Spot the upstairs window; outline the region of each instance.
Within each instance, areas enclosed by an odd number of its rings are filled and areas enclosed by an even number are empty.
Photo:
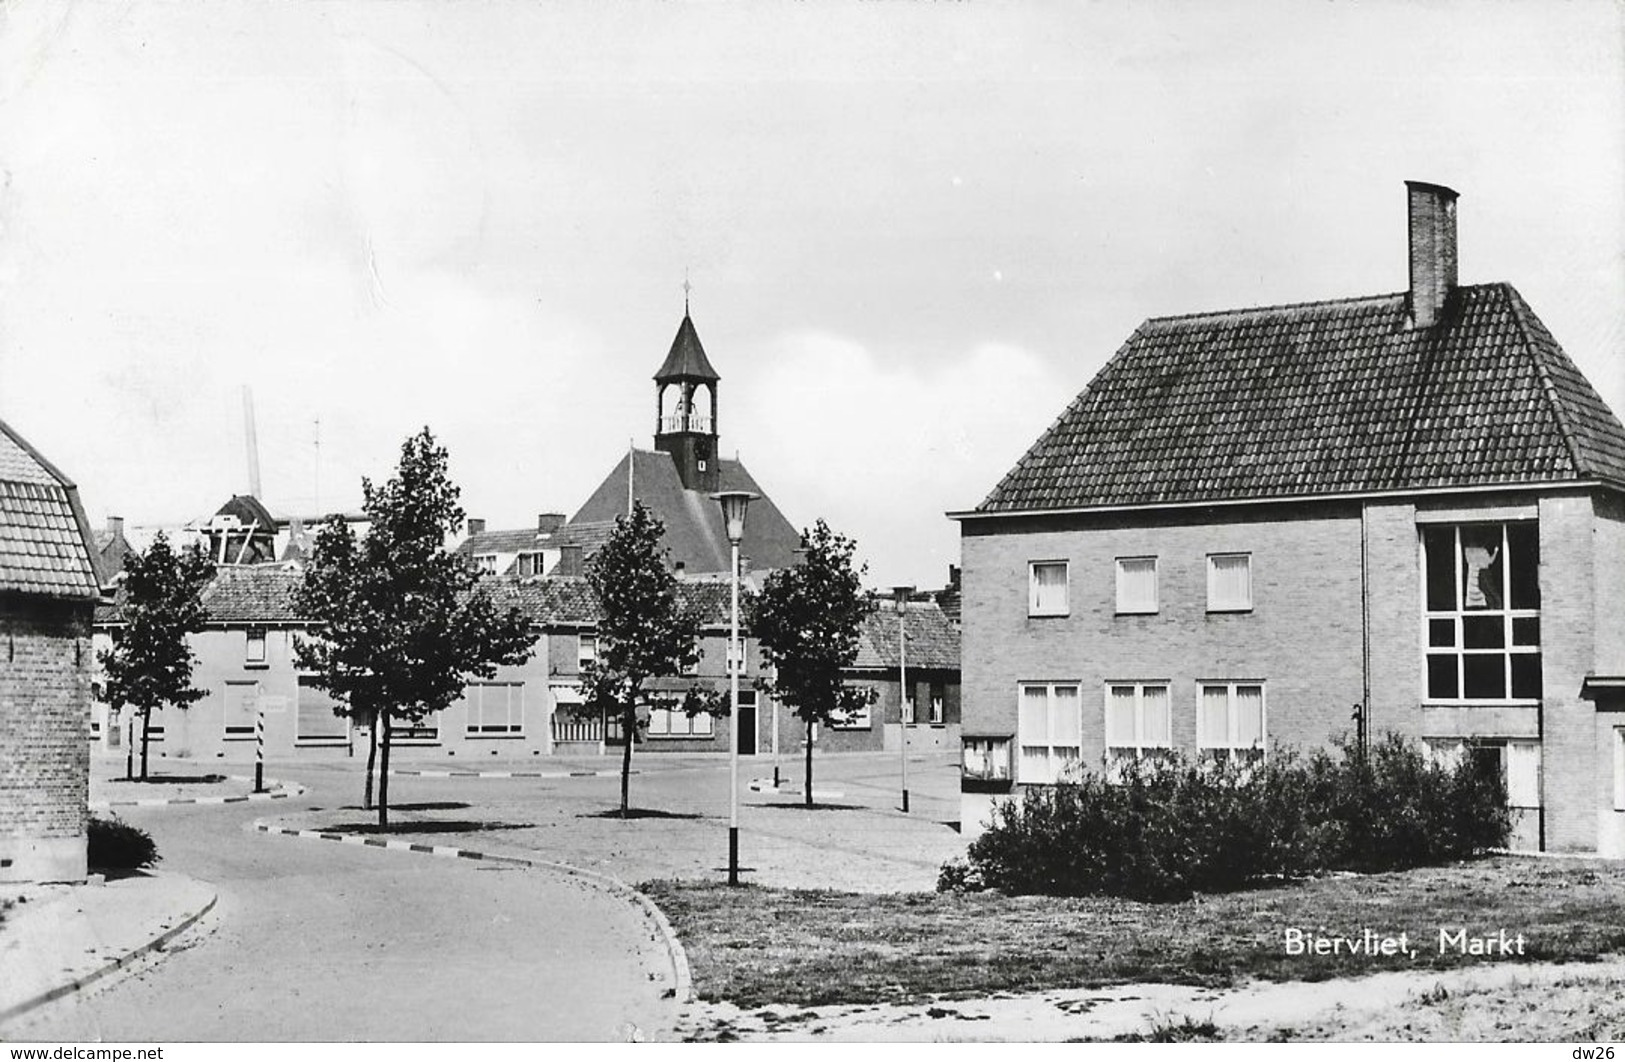
[[[493,554],[478,554],[473,557],[476,570],[483,574],[496,575],[497,555]]]
[[[1069,610],[1068,591],[1068,563],[1064,561],[1030,562],[1029,614],[1033,616],[1066,616]]]
[[[1251,555],[1247,553],[1208,554],[1208,612],[1250,611],[1253,607],[1251,571]]]
[[[1429,702],[1536,701],[1542,696],[1540,644],[1539,543],[1537,524],[1521,523],[1423,527],[1421,535],[1425,581],[1425,616],[1426,696]]]
[[[516,573],[521,579],[541,575],[543,566],[543,555],[539,553],[519,553],[516,560]]]
[[[597,646],[596,635],[591,633],[580,633],[578,637],[578,671],[584,671],[588,664],[596,660],[597,652]]]
[[[1156,557],[1138,557],[1134,558],[1118,558],[1116,562],[1116,613],[1121,614],[1153,614],[1159,611]]]
[[[256,665],[264,665],[266,661],[266,632],[262,629],[250,629],[246,633],[245,663],[251,666]]]

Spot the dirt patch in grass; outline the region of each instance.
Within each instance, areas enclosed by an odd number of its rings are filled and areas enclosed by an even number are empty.
[[[668,819],[695,820],[706,818],[703,814],[671,812],[655,809],[630,808],[624,813],[618,808],[594,812],[577,814],[576,818],[615,819]]]
[[[687,950],[700,998],[752,1008],[778,1003],[811,1006],[853,1003],[898,1003],[1141,982],[1229,986],[1248,980],[1311,981],[1391,970],[1446,969],[1486,962],[1587,960],[1625,952],[1625,866],[1610,862],[1501,857],[1465,864],[1380,875],[1344,875],[1265,890],[1201,897],[1175,904],[1147,904],[1106,898],[1072,899],[921,893],[880,895],[658,882],[642,887],[669,915]],[[1382,938],[1406,934],[1413,954],[1286,954],[1285,931],[1294,927],[1319,936],[1360,938],[1366,929]],[[1523,956],[1487,957],[1439,947],[1440,930],[1460,928],[1472,936],[1523,935]]]
[[[116,784],[155,785],[214,784],[227,781],[226,775],[211,773],[198,775],[175,775],[153,774],[145,779],[128,779],[121,776],[108,778],[108,782]]]

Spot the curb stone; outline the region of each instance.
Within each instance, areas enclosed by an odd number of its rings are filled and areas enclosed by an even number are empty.
[[[286,783],[268,779],[266,784],[276,790],[265,792],[213,797],[156,798],[131,800],[92,801],[87,805],[90,810],[107,810],[124,807],[152,807],[182,805],[216,805],[247,802],[260,802],[283,799],[302,795],[308,790],[302,785],[295,782],[290,790]],[[235,781],[252,782],[251,778],[231,776],[227,780]]]
[[[251,824],[254,830],[267,834],[432,855],[443,858],[462,859],[556,871],[591,882],[633,902],[658,928],[673,968],[675,977],[674,996],[679,1005],[691,1002],[693,993],[691,973],[685,950],[665,914],[650,898],[626,883],[612,876],[554,861],[494,854],[442,845],[434,845],[335,832],[283,827],[257,820]]]
[[[420,770],[412,769],[400,770],[392,769],[387,773],[392,776],[444,778],[508,778],[531,779],[556,779],[594,777],[620,777],[620,771],[598,770],[552,771],[462,770]],[[641,773],[633,770],[632,775]]]
[[[144,944],[90,972],[14,1005],[0,1012],[0,1024],[69,994],[81,990],[111,973],[156,950],[162,949],[171,941],[194,925],[214,908],[218,900],[218,893],[211,892],[208,900],[200,909],[184,918],[181,922]]]

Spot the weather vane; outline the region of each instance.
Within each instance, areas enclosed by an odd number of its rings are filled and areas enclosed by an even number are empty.
[[[685,316],[687,316],[689,311],[689,297],[691,288],[688,271],[685,267],[685,278],[682,286],[684,291],[685,299]]]

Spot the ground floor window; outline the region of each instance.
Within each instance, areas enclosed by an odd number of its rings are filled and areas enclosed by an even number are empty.
[[[1140,758],[1149,752],[1172,748],[1170,690],[1166,683],[1113,683],[1108,685],[1106,698],[1105,737],[1108,763]]]
[[[333,711],[338,704],[326,691],[316,686],[312,677],[303,675],[298,677],[296,716],[296,739],[302,741],[327,740],[343,740],[347,738],[347,722]]]
[[[1198,746],[1204,757],[1217,760],[1234,759],[1249,761],[1261,759],[1264,754],[1266,737],[1264,693],[1262,684],[1239,682],[1202,682],[1200,686],[1200,697],[1198,707]]]
[[[1613,733],[1612,751],[1613,755],[1614,803],[1615,810],[1625,811],[1625,728],[1614,728]]]
[[[227,682],[224,693],[224,735],[226,740],[251,740],[255,739],[258,711],[258,683]]]
[[[415,723],[397,718],[391,720],[390,734],[392,742],[433,742],[439,740],[440,712],[428,713],[422,720]]]
[[[865,730],[872,729],[872,716],[870,704],[866,703],[861,706],[850,710],[843,716],[833,716],[830,721],[830,728],[840,730]],[[906,704],[901,710],[906,712]],[[743,690],[741,696],[743,698]]]
[[[464,690],[464,700],[466,707],[466,733],[471,736],[518,735],[523,733],[523,683],[472,683]]]
[[[1531,809],[1540,807],[1542,761],[1540,743],[1534,739],[1490,738],[1431,738],[1426,741],[1436,761],[1442,766],[1453,768],[1465,758],[1479,765],[1481,769],[1499,774],[1504,781],[1509,807]],[[1618,788],[1616,771],[1616,796]]]
[[[929,723],[934,724],[940,724],[944,722],[946,694],[946,684],[941,682],[931,682],[928,687]]]
[[[680,709],[664,708],[651,708],[649,715],[648,735],[652,737],[708,737],[714,733],[714,721],[711,713],[701,713],[691,717]],[[745,691],[740,691],[741,707],[745,702]]]
[[[1079,688],[1078,684],[1028,683],[1019,686],[1018,743],[1020,750],[1019,781],[1026,783],[1055,783],[1078,766],[1081,756],[1081,725]]]

